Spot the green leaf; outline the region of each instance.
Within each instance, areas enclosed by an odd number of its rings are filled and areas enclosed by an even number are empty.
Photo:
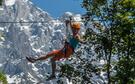
[[[7,81],[7,79],[5,75],[1,72],[0,73],[0,82],[2,82],[2,84],[8,84]]]

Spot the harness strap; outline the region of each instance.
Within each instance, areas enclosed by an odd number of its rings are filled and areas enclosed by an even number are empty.
[[[67,52],[68,47],[70,47],[74,53],[74,48],[68,43],[70,42],[65,42],[66,46],[65,45],[64,49],[61,50],[62,54],[63,52],[65,56],[63,57],[68,57],[66,56],[68,51]]]

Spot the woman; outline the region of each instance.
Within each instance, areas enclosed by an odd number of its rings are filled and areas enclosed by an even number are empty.
[[[70,57],[74,52],[74,50],[78,44],[79,42],[83,43],[85,42],[81,40],[79,34],[78,33],[80,29],[80,23],[76,22],[72,22],[71,24],[71,21],[67,20],[66,22],[66,26],[69,24],[71,27],[72,32],[72,36],[67,40],[69,41],[66,41],[64,47],[61,49],[52,51],[46,55],[41,56],[37,58],[26,57],[26,58],[29,62],[34,63],[36,61],[41,60],[45,60],[51,57],[52,69],[52,73],[48,80],[55,78],[56,63],[56,61],[58,61],[63,58],[67,58],[66,59]]]

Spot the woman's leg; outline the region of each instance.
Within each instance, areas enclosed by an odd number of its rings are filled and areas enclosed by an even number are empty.
[[[56,63],[54,59],[52,57],[51,61],[52,65],[52,72],[51,76],[54,77],[55,77],[56,65]]]
[[[55,78],[56,66],[56,62],[57,58],[56,60],[57,55],[55,55],[52,59],[51,57],[51,61],[52,73],[50,76],[47,80],[50,80]]]
[[[27,60],[33,63],[36,61],[41,60],[46,60],[47,58],[55,56],[59,51],[60,50],[55,50],[51,52],[46,55],[41,56],[37,58],[26,57]]]
[[[36,61],[41,60],[46,60],[47,58],[55,56],[57,54],[57,50],[56,50],[54,51],[53,51],[49,53],[46,55],[41,56],[35,59]]]

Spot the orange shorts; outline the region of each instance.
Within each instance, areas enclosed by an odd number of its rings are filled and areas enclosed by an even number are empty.
[[[69,45],[67,45],[67,46],[59,50],[55,50],[49,53],[50,54],[54,54],[54,57],[52,59],[56,61],[62,59],[62,58],[66,58],[66,59],[70,57],[73,53],[73,48]]]

